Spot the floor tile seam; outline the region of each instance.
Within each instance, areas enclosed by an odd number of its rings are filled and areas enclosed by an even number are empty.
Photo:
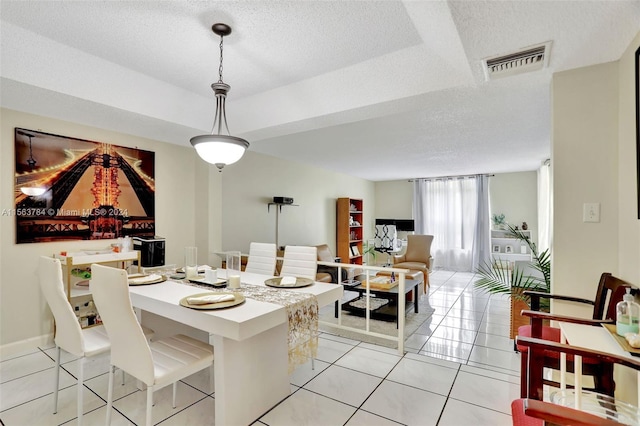
[[[462,364],[460,363],[458,363],[459,365],[455,367],[450,367],[446,366],[427,360],[420,360],[413,358],[407,358],[405,354],[405,358],[408,360],[410,360],[425,363],[432,365],[435,365],[454,370],[458,370]],[[424,356],[427,357],[428,359],[428,356]]]
[[[461,370],[461,372],[474,375],[477,376],[488,378],[496,380],[503,382],[514,384],[514,383],[509,380],[493,377],[489,375],[481,374],[476,372],[472,372],[467,370]],[[511,374],[504,372],[506,373],[497,372],[499,371],[489,370],[487,368],[487,371],[491,371],[496,373],[497,374],[502,374],[511,376]],[[475,367],[478,368],[482,368],[480,367]],[[517,376],[513,376],[514,378]],[[520,384],[515,384],[518,385]]]
[[[216,392],[214,391],[210,393],[204,391],[198,388],[197,387],[185,382],[184,380],[179,380],[179,382],[207,396],[213,395]]]
[[[451,326],[452,325],[447,325],[440,323],[434,330],[434,334],[438,328],[441,327],[451,328],[459,330],[467,331],[477,333],[480,331],[476,330],[475,330],[457,327]],[[474,340],[475,342],[475,337]]]
[[[249,422],[250,425],[256,422],[259,422],[268,426],[270,425],[261,419],[269,413],[276,409],[278,407],[285,401],[292,397],[293,395],[297,393],[302,389],[304,388],[300,387],[299,387],[292,392],[291,392],[266,411],[259,416],[261,417],[259,417],[250,423]]]
[[[366,412],[367,413],[384,419],[393,422],[394,424],[406,426],[406,424],[392,419],[382,415],[373,412],[365,409],[359,408],[349,419],[345,424],[346,425],[351,418],[356,415],[358,411]]]
[[[466,365],[462,362],[456,361],[449,359],[438,358],[436,355],[448,356],[450,358],[458,359],[458,360],[467,362],[461,358],[457,357],[449,356],[444,354],[440,354],[435,352],[432,352],[421,350],[421,352],[419,355],[430,357],[437,359],[439,359],[444,361],[455,362],[461,365]]]
[[[192,407],[196,404],[208,398],[208,395],[206,395],[194,402],[186,406],[182,409],[176,412],[171,414],[167,417],[153,424],[160,424],[177,415],[183,412]],[[145,408],[146,410],[146,406],[145,404]]]
[[[55,368],[55,365],[41,370],[31,372],[18,377],[1,382],[0,381],[0,386],[7,384],[13,381],[25,378],[35,374],[38,374],[46,371]]]
[[[473,345],[485,348],[496,350],[504,352],[513,353],[518,353],[512,349],[506,350],[508,349],[503,349],[485,345],[483,344],[479,344],[474,342]],[[486,332],[485,334],[487,334]]]
[[[415,386],[400,382],[391,379],[387,379],[387,381],[393,383],[413,389],[422,391],[426,392],[443,397],[447,398],[448,394],[442,393],[437,392],[432,390],[429,390]],[[455,381],[455,377],[452,382],[451,386],[452,388]]]
[[[450,397],[450,395],[457,379],[460,372],[460,368],[456,373],[456,374],[449,390],[449,391],[446,396],[445,402],[439,414],[438,418],[436,422],[436,426],[439,424],[445,409]]]
[[[109,373],[109,371],[105,371],[107,372],[99,373],[94,376],[89,377],[85,377],[83,373],[83,383]],[[65,369],[64,364],[60,364],[60,368],[66,372],[77,381],[78,377],[72,373],[66,368]],[[79,369],[84,367],[80,366],[79,365]],[[118,371],[122,371],[119,368]],[[83,371],[84,374],[87,371]]]
[[[467,401],[458,398],[452,397],[450,397],[450,399],[477,407],[488,410],[505,415],[511,417],[511,412],[507,413],[507,412],[488,407]]]
[[[341,336],[330,333],[325,331],[321,331],[321,334],[317,337],[324,339],[324,340],[328,340],[332,342],[340,343],[348,345],[356,346],[359,345],[360,342],[357,343],[352,345],[353,344],[349,343],[338,340],[330,339],[332,338],[322,337],[323,333],[324,334],[331,336],[337,337],[345,339],[346,338],[341,337]]]
[[[493,336],[503,337],[510,338],[510,336],[502,334],[500,334],[492,333],[487,330],[488,331],[479,331],[477,332],[481,332],[485,334],[489,334]]]
[[[32,398],[26,401],[21,402],[13,406],[5,408],[0,411],[0,414],[16,408],[21,406],[38,400],[53,395],[53,391],[49,393],[36,397]]]
[[[518,371],[500,367],[497,367],[493,365],[484,363],[479,361],[473,360],[470,359],[468,362],[472,362],[484,366],[502,369],[505,370],[506,373],[513,373],[513,375],[519,375],[520,373]],[[480,368],[483,368],[474,365],[470,365]]]
[[[116,406],[112,404],[112,410],[114,410],[130,422],[131,424],[136,425],[136,423],[130,418],[126,415],[120,410],[115,407]],[[102,406],[90,411],[91,412],[95,411],[101,408],[102,408]],[[77,419],[77,417],[76,417],[73,419]],[[85,415],[87,414],[89,413],[85,413]]]
[[[400,357],[389,371],[384,377],[378,376],[374,374],[357,370],[337,364],[334,364],[338,367],[344,368],[353,371],[369,375],[376,378],[381,379],[381,383],[385,380],[386,380],[389,375],[398,365],[404,358],[404,356]],[[327,370],[325,368],[325,370],[323,372]]]
[[[14,356],[4,359],[0,359],[0,367],[3,363],[16,360],[39,353],[43,353],[46,356],[51,359],[52,358],[38,347],[32,352],[26,353]]]
[[[438,339],[446,340],[448,341],[461,343],[469,345],[474,345],[474,343],[471,343],[460,340],[443,337],[435,336],[432,334],[433,335],[429,335],[429,339],[427,340],[431,340],[431,338]],[[472,331],[470,330],[460,329],[466,331]],[[475,342],[475,337],[474,340]]]
[[[460,364],[465,365],[473,350],[473,348],[472,347],[469,351],[469,355],[466,357],[455,356],[444,353],[438,352],[437,351],[424,349],[424,345],[422,350],[421,348],[421,352],[425,352],[425,354],[431,354],[445,356],[462,360],[463,362],[457,362]],[[425,356],[429,356],[431,355],[427,355]]]
[[[55,363],[56,363],[55,357],[52,356],[47,353],[46,351],[50,349],[56,350],[57,348],[57,346],[53,346],[55,347],[44,349],[38,346],[39,351],[41,352]],[[62,352],[62,349],[61,350]]]
[[[355,407],[356,409],[352,415],[349,418],[345,424],[360,410],[364,411],[369,412],[361,408],[368,400],[379,388],[386,381],[392,381],[388,379],[389,374],[393,371],[402,360],[402,357],[389,371],[380,381],[368,395],[367,395],[359,406]],[[314,392],[308,389],[304,389],[323,396],[332,400],[336,399],[317,393],[319,392]],[[346,403],[342,401],[337,401],[343,404],[353,407],[351,404]],[[392,421],[394,421],[383,416],[380,416],[374,413],[370,413],[378,416]],[[379,378],[381,377],[372,375],[374,377]]]

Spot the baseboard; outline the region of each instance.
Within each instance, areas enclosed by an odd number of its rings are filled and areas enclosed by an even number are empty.
[[[54,340],[53,333],[47,334],[24,340],[3,345],[0,346],[0,359],[4,360],[15,356],[36,351],[40,347],[49,347],[54,345]]]

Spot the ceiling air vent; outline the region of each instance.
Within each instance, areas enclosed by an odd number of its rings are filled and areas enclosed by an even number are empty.
[[[537,71],[548,66],[551,42],[549,42],[539,45],[525,48],[519,51],[499,56],[482,59],[485,75],[487,81],[494,79],[528,72]]]

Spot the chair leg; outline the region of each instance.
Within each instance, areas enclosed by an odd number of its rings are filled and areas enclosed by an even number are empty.
[[[210,368],[210,373],[209,371],[210,379],[210,391],[212,394],[215,390],[215,381],[214,368],[214,364],[212,364]]]
[[[59,379],[60,373],[61,348],[58,346],[56,346],[56,364],[54,394],[54,409],[53,414],[57,414],[58,398]]]
[[[177,385],[177,381],[173,383],[172,388],[172,408],[175,409],[176,407],[176,401]]]
[[[312,370],[315,370],[315,358],[312,357],[311,360],[311,366]]]
[[[146,418],[145,422],[146,426],[151,426],[152,424],[152,416],[153,394],[153,386],[147,386],[147,403],[146,414]]]
[[[526,352],[520,352],[521,363],[520,376],[521,374],[520,382],[521,380],[520,387],[520,398],[528,398],[528,383],[527,379],[528,357],[528,351]]]
[[[109,371],[108,389],[107,404],[106,425],[109,426],[111,423],[111,416],[113,401],[113,381],[114,377],[115,367],[111,365]]]
[[[122,376],[121,385],[123,385],[124,387],[125,383],[125,374],[124,370],[120,370],[122,371]]]
[[[83,406],[83,390],[84,386],[83,381],[84,369],[84,365],[85,357],[79,359],[80,364],[78,369],[77,396],[77,405],[78,423],[77,421],[78,426],[82,426]]]

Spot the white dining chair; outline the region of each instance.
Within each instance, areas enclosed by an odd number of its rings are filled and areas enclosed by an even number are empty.
[[[310,247],[306,246],[286,246],[280,275],[281,277],[286,276],[302,277],[311,279],[315,282],[317,273],[317,248],[314,246]]]
[[[273,276],[274,274],[276,263],[276,245],[272,243],[263,243],[251,242],[247,264],[244,271],[259,274]]]
[[[84,367],[83,358],[95,356],[109,351],[111,344],[104,327],[100,325],[82,329],[65,293],[60,259],[41,256],[38,265],[38,276],[41,289],[54,317],[55,323],[56,365],[54,395],[54,414],[57,414],[61,353],[62,349],[80,358],[77,381],[77,411],[78,425],[82,424],[83,411]],[[145,328],[145,335],[150,339],[153,335],[153,331]]]
[[[109,377],[106,424],[110,425],[113,401],[113,375],[116,367],[120,368],[144,383],[147,387],[146,425],[152,425],[153,392],[173,383],[173,408],[176,408],[176,390],[178,381],[213,365],[213,348],[208,344],[184,335],[176,335],[149,342],[145,339],[132,307],[128,285],[127,274],[123,270],[95,264],[92,267],[92,278],[90,284],[95,303],[100,313],[111,342],[111,363]]]

